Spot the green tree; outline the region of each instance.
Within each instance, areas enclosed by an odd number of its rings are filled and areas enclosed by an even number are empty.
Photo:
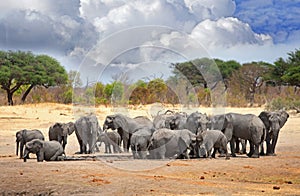
[[[232,74],[234,71],[239,69],[240,67],[241,69],[241,64],[236,61],[233,60],[225,61],[219,59],[215,59],[215,63],[216,63],[219,69],[224,80],[228,80],[232,75]]]
[[[165,83],[163,79],[158,78],[153,80],[152,80],[148,83],[149,99],[149,100],[151,103],[159,101],[160,102],[164,102],[166,98],[166,94],[168,89],[166,84]]]
[[[111,102],[116,103],[114,102],[120,101],[122,100],[124,92],[124,87],[122,83],[117,81],[112,82],[114,83],[108,84],[106,85],[104,89],[104,94],[107,100],[111,100]]]
[[[286,83],[290,85],[296,86],[300,87],[300,50],[295,50],[297,51],[288,53],[288,57],[285,61],[283,58],[279,58],[274,64],[275,64],[272,74],[272,79],[278,84]]]
[[[130,102],[134,104],[147,104],[147,100],[149,95],[148,87],[146,82],[141,80],[138,80],[138,81],[129,87],[129,91],[131,91],[131,93],[129,97]]]
[[[28,94],[29,94],[33,87],[38,86],[43,86],[47,88],[49,87],[66,83],[67,79],[67,75],[65,69],[60,65],[58,61],[51,57],[46,55],[41,55],[35,56],[32,52],[15,51],[0,51],[0,82],[1,88],[5,90],[7,94],[8,105],[13,105],[13,95],[20,87],[24,85],[28,87],[25,91],[23,95],[21,100],[24,102]]]

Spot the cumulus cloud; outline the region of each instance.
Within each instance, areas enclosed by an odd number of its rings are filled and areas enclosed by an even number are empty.
[[[228,48],[237,45],[242,45],[253,44],[262,45],[268,43],[272,43],[272,39],[269,35],[257,34],[252,31],[251,27],[247,24],[240,21],[236,18],[229,17],[225,18],[222,18],[216,21],[206,20],[198,24],[193,30],[191,34],[192,38],[199,41],[203,46],[208,48],[217,47],[221,47]]]
[[[280,0],[275,2],[270,0],[264,1],[198,0],[88,0],[57,1],[47,0],[42,1],[36,0],[12,0],[5,2],[0,1],[0,49],[23,49],[41,52],[53,52],[66,64],[69,69],[76,69],[79,65],[91,68],[86,70],[95,73],[95,69],[103,70],[102,66],[113,64],[109,73],[126,69],[131,70],[137,69],[141,64],[147,65],[160,63],[164,65],[173,62],[211,55],[215,58],[230,56],[235,59],[239,56],[243,56],[237,48],[251,49],[255,51],[255,47],[270,50],[278,42],[299,40],[299,14],[297,10],[297,2]],[[284,5],[290,6],[288,12],[279,9]],[[159,66],[150,71],[159,71]]]

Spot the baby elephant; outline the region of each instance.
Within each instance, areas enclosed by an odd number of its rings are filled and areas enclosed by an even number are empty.
[[[218,149],[223,151],[226,155],[226,159],[230,159],[227,149],[227,144],[228,142],[226,137],[221,131],[217,130],[207,130],[209,131],[204,131],[198,134],[196,137],[197,148],[199,148],[198,152],[197,152],[199,156],[203,155],[203,153],[201,153],[201,150],[205,150],[205,155],[210,158],[212,157],[215,158],[215,154]],[[212,148],[214,148],[214,150],[212,154],[211,153]]]
[[[113,152],[116,153],[120,153],[122,152],[120,148],[121,141],[121,137],[120,136],[117,132],[113,131],[108,131],[110,132],[101,132],[99,136],[97,141],[100,142],[100,146],[102,142],[105,144],[105,153],[112,153],[111,148],[111,144],[113,147]]]
[[[55,141],[44,141],[39,139],[35,139],[31,141],[26,143],[25,151],[24,156],[24,162],[26,162],[27,156],[29,153],[33,153],[36,154],[38,163],[39,162],[46,161],[52,161],[63,160],[64,151],[62,146],[59,142]]]

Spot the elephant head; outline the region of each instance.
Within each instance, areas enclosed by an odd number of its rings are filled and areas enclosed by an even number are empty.
[[[109,129],[115,130],[116,129],[114,121],[116,117],[115,115],[109,115],[111,116],[107,116],[104,123],[103,127],[103,131],[107,131]]]
[[[71,135],[75,130],[75,124],[72,122],[68,122],[70,123],[65,123],[61,124],[61,127],[63,131],[63,135],[65,136],[67,135]]]
[[[19,147],[20,142],[22,146],[24,143],[25,145],[25,139],[27,130],[20,130],[22,131],[18,131],[16,134],[16,144],[17,146],[16,151],[16,155],[18,155]]]
[[[197,112],[193,112],[195,113],[190,114],[187,119],[185,127],[194,133],[197,134],[198,132],[203,130],[203,131],[207,130],[207,126],[209,122],[209,120],[206,114],[204,114]]]
[[[26,143],[25,148],[24,158],[24,162],[26,162],[27,156],[28,158],[29,153],[33,153],[36,154],[40,152],[43,148],[44,141],[43,141],[39,139],[35,139],[31,141]]]

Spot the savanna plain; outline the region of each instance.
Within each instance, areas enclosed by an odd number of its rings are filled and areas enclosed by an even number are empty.
[[[300,142],[300,115],[289,110],[290,116],[287,122],[280,132],[276,150],[277,156],[262,156],[258,158],[249,158],[244,155],[240,155],[227,161],[222,156],[214,159],[166,160],[134,160],[126,153],[111,155],[104,154],[104,146],[100,147],[100,152],[81,160],[75,159],[70,161],[50,162],[37,162],[33,154],[26,163],[16,155],[15,133],[22,129],[40,129],[48,141],[48,128],[56,122],[74,122],[80,114],[92,111],[97,115],[100,125],[104,122],[106,115],[122,112],[131,117],[145,115],[151,118],[159,109],[168,109],[180,111],[185,109],[179,107],[154,105],[121,108],[100,106],[95,108],[47,103],[48,104],[23,105],[10,107],[1,105],[0,110],[0,195],[300,195],[300,157],[299,152]],[[79,151],[79,146],[75,134],[69,136],[66,151],[67,156],[76,158],[75,152]],[[265,108],[223,108],[224,112],[250,113],[258,115]],[[197,110],[203,113],[213,114],[215,109],[198,107],[185,110],[189,113]]]

